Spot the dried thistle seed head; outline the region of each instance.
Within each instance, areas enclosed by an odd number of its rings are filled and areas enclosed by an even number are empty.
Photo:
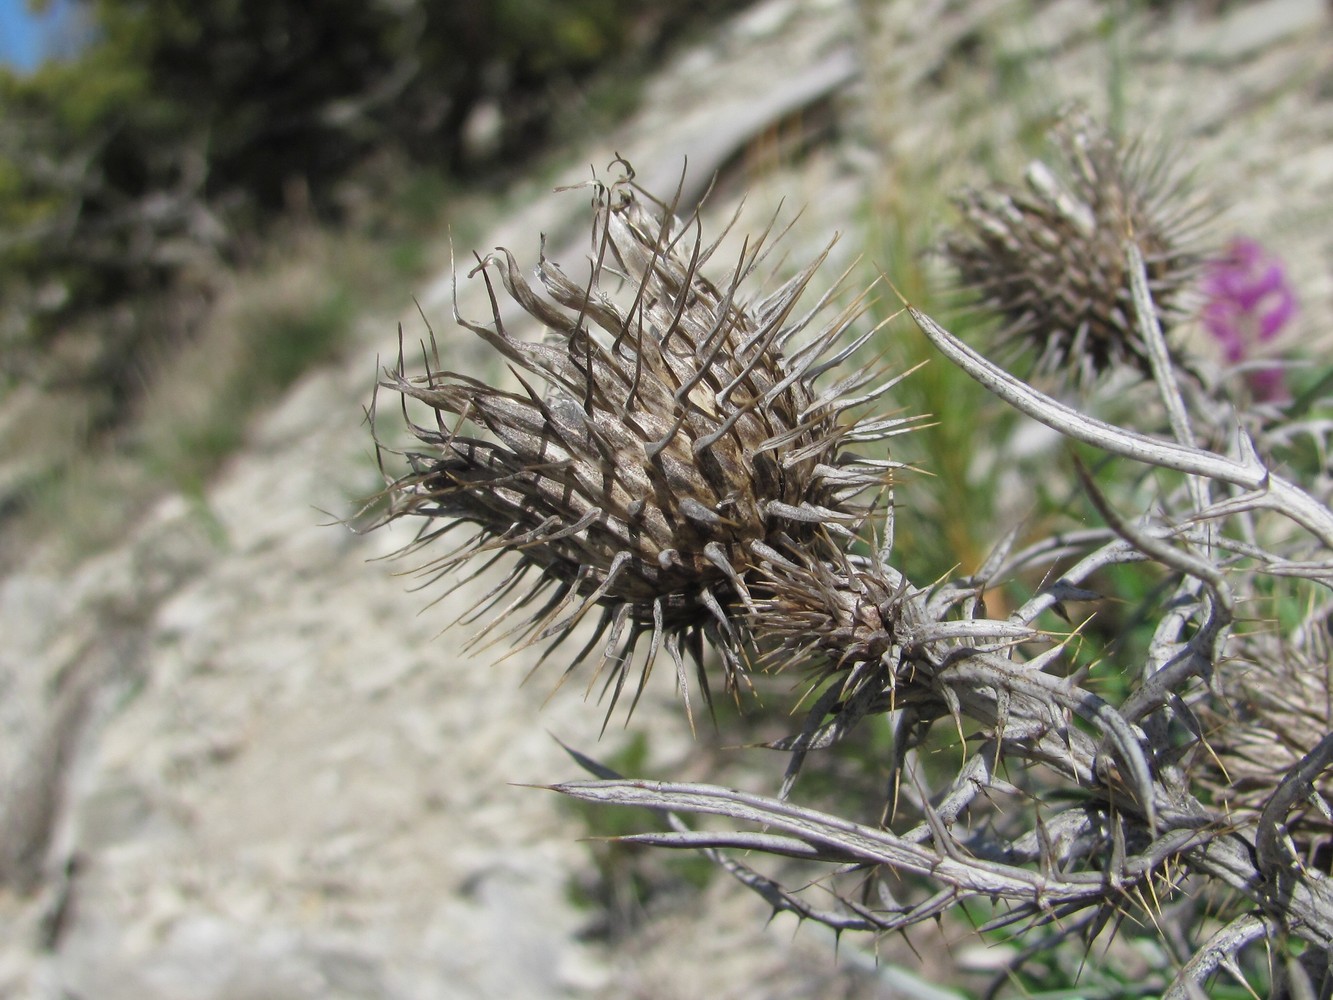
[[[1220,708],[1200,713],[1213,756],[1204,762],[1212,766],[1201,778],[1219,804],[1240,824],[1254,823],[1285,775],[1333,729],[1333,645],[1326,620],[1308,628],[1299,643],[1285,642],[1273,635],[1245,635],[1233,641],[1234,655],[1217,666],[1223,697]],[[1309,800],[1294,815],[1282,818],[1302,861],[1326,872],[1333,870],[1333,819]],[[1333,809],[1333,782],[1326,774],[1315,786],[1316,793]]]
[[[965,286],[1001,318],[1003,341],[1032,350],[1037,372],[1070,377],[1084,385],[1114,366],[1127,365],[1149,373],[1148,350],[1137,332],[1125,254],[1125,240],[1135,240],[1145,260],[1150,289],[1165,331],[1177,317],[1180,295],[1197,274],[1203,256],[1192,247],[1205,212],[1173,175],[1167,157],[1136,143],[1123,144],[1081,113],[1064,118],[1053,132],[1056,154],[1053,167],[1039,161],[1028,166],[1025,188],[1002,185],[962,194],[957,200],[963,223],[944,239],[944,250]]]
[[[401,364],[381,384],[434,410],[435,427],[411,426],[424,448],[406,453],[411,471],[390,484],[387,520],[412,515],[428,519],[411,551],[464,522],[476,532],[426,567],[438,576],[485,552],[513,555],[514,573],[481,601],[472,620],[491,618],[480,634],[499,632],[517,642],[563,641],[594,608],[600,613],[596,629],[573,663],[595,654],[598,674],[607,667],[615,707],[640,638],[648,638],[643,679],[663,647],[670,654],[689,705],[684,657],[693,658],[707,700],[702,658],[705,641],[720,649],[729,690],[743,678],[747,584],[755,546],[777,536],[817,552],[833,548],[833,536],[855,532],[888,480],[891,462],[855,457],[846,446],[880,440],[906,427],[908,420],[855,420],[848,411],[877,398],[893,381],[866,391],[876,374],[862,368],[822,389],[816,382],[866,341],[868,333],[848,344],[843,335],[862,310],[863,297],[815,327],[829,296],[799,317],[794,308],[828,251],[769,295],[750,300],[746,285],[765,253],[770,230],[747,242],[735,266],[716,284],[704,276],[718,243],[704,245],[696,220],[685,223],[633,186],[631,174],[608,186],[596,185],[591,278],[577,284],[543,254],[536,272],[545,297],[528,284],[508,250],[490,254],[471,273],[485,281],[494,309],[490,324],[455,318],[505,357],[519,385],[506,390],[458,373],[434,370],[409,378]],[[505,294],[546,329],[541,342],[527,343],[510,335],[498,305],[497,276]]]

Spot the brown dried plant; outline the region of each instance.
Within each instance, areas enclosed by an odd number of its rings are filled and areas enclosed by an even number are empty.
[[[1001,341],[1030,350],[1038,374],[1087,383],[1110,370],[1128,366],[1150,375],[1148,346],[1139,336],[1122,244],[1131,237],[1142,253],[1154,302],[1164,323],[1180,319],[1179,301],[1196,276],[1203,258],[1196,244],[1204,208],[1175,173],[1169,160],[1144,143],[1119,140],[1083,112],[1065,115],[1053,131],[1054,146],[1049,163],[1038,159],[1028,167],[1023,188],[1002,183],[964,193],[956,200],[963,221],[944,241],[944,252],[986,313],[999,318]]]
[[[542,253],[536,274],[546,299],[528,283],[509,250],[497,250],[476,265],[494,307],[489,324],[455,318],[507,359],[516,386],[503,389],[436,366],[410,377],[401,361],[383,385],[430,408],[435,426],[411,425],[423,449],[406,453],[411,471],[391,483],[386,518],[424,517],[421,545],[467,522],[476,532],[425,569],[441,577],[483,553],[514,554],[513,574],[483,599],[479,614],[494,614],[482,635],[502,627],[510,641],[562,643],[594,609],[598,623],[568,669],[591,657],[607,676],[614,709],[642,639],[648,643],[635,702],[661,649],[667,650],[688,703],[687,655],[706,699],[710,690],[702,653],[706,644],[721,653],[727,691],[743,683],[753,600],[749,580],[767,552],[790,549],[830,557],[858,531],[889,482],[892,461],[854,452],[910,427],[910,419],[857,419],[852,412],[880,398],[896,381],[866,368],[822,386],[822,378],[863,345],[870,333],[848,340],[846,331],[864,308],[863,297],[834,311],[829,294],[802,312],[797,306],[828,251],[766,296],[752,297],[748,286],[768,250],[772,227],[744,244],[738,259],[717,283],[707,277],[720,242],[704,243],[697,219],[682,220],[641,193],[626,174],[608,185],[595,183],[591,273],[586,283],[576,283]],[[510,332],[497,301],[494,279],[543,332],[540,340],[524,341]]]
[[[409,375],[402,358],[381,385],[426,408],[431,424],[409,423],[417,441],[388,487],[385,519],[421,518],[414,556],[463,523],[471,533],[422,567],[431,580],[507,558],[511,568],[470,615],[494,641],[562,643],[595,611],[585,645],[568,658],[567,671],[592,658],[615,706],[637,661],[636,701],[663,647],[688,693],[687,656],[707,694],[705,647],[720,653],[723,687],[735,691],[753,668],[803,670],[808,686],[798,730],[770,745],[790,755],[785,782],[772,797],[709,785],[626,779],[577,754],[596,777],[551,787],[596,803],[651,806],[668,815],[670,828],[623,839],[705,852],[777,909],[845,930],[890,933],[967,906],[982,930],[1031,929],[1039,935],[1020,961],[1062,936],[1094,937],[1130,918],[1157,926],[1176,965],[1158,985],[1164,997],[1196,998],[1221,970],[1242,980],[1252,944],[1300,938],[1307,949],[1298,963],[1275,962],[1272,990],[1328,990],[1333,888],[1297,846],[1333,755],[1327,724],[1327,645],[1314,617],[1266,645],[1231,632],[1237,611],[1276,577],[1333,585],[1333,510],[1277,471],[1245,434],[1218,435],[1224,450],[1199,447],[1160,322],[1154,266],[1179,264],[1165,223],[1121,181],[1134,172],[1103,138],[1070,138],[1083,199],[1111,198],[1110,207],[1042,202],[1068,226],[1082,218],[1102,265],[1083,290],[1053,289],[1054,310],[1075,310],[1046,364],[1133,365],[1155,382],[1167,431],[1114,426],[1046,396],[983,357],[908,303],[904,310],[946,359],[1018,411],[1128,466],[1162,471],[1160,492],[1145,510],[1077,468],[1102,525],[1019,542],[1017,529],[1000,537],[987,564],[968,576],[922,584],[893,567],[893,505],[878,505],[894,468],[882,442],[912,426],[910,418],[856,414],[885,397],[897,380],[863,367],[836,371],[874,333],[850,334],[866,299],[832,310],[828,294],[802,313],[796,309],[824,255],[768,295],[750,295],[749,285],[773,239],[770,225],[712,280],[718,245],[633,184],[632,173],[595,185],[590,278],[576,283],[542,254],[534,289],[506,250],[478,259],[493,313],[486,324],[455,318],[509,362],[509,389],[441,368],[431,349],[425,374]],[[1123,686],[1111,701],[1094,693],[1072,649],[1082,638],[1049,631],[1069,603],[1099,601],[1098,580],[1107,568],[1148,562],[1159,567],[1161,603],[1147,613],[1150,638],[1140,658],[1108,646]],[[882,801],[839,816],[794,804],[790,796],[810,754],[846,742],[868,717],[886,720],[893,736]],[[983,597],[1000,583],[1037,579],[1041,582],[1005,618],[988,618]],[[521,340],[499,304],[500,288],[543,332]],[[1199,886],[1224,888],[1231,908],[1209,911]],[[691,829],[683,814],[722,816],[725,826]],[[941,772],[934,750],[960,748],[957,767]],[[831,889],[826,907],[790,885]]]
[[[1333,731],[1333,645],[1328,632],[1330,608],[1316,606],[1293,635],[1286,636],[1269,631],[1238,635],[1217,669],[1217,682],[1223,696],[1201,712],[1212,751],[1212,766],[1201,773],[1201,780],[1211,787],[1214,801],[1229,812],[1234,822],[1244,825],[1255,824],[1282,777],[1297,767],[1308,751]],[[1295,808],[1284,824],[1294,858],[1313,869],[1327,873],[1333,872],[1333,814],[1324,803],[1333,802],[1333,776],[1321,776],[1309,798]]]

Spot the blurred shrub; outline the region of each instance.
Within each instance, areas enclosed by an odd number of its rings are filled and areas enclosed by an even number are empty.
[[[330,0],[316,5],[287,0],[227,0],[199,5],[173,0],[86,0],[92,41],[81,53],[22,77],[0,69],[0,354],[5,381],[76,382],[103,400],[93,427],[116,421],[123,401],[143,379],[143,347],[179,342],[207,303],[219,268],[245,255],[269,220],[291,206],[337,222],[347,179],[372,155],[441,167],[453,175],[494,176],[499,163],[514,169],[539,148],[558,105],[572,102],[590,74],[640,68],[680,27],[739,4],[707,5],[698,0],[660,6],[644,0],[504,0],[476,5],[446,0]],[[468,121],[481,108],[498,124],[484,149],[464,142]],[[144,298],[167,294],[187,308],[143,311]]]

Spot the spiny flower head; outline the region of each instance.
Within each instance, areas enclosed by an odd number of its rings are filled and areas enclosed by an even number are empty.
[[[705,699],[709,689],[702,663],[704,641],[721,651],[726,685],[733,690],[745,673],[747,585],[757,550],[774,540],[823,553],[857,530],[889,479],[892,462],[853,455],[848,446],[876,442],[907,427],[905,419],[856,419],[848,412],[879,397],[895,380],[866,391],[877,375],[863,367],[822,387],[818,383],[870,337],[870,331],[846,343],[846,331],[863,310],[863,296],[816,327],[832,293],[799,315],[795,307],[829,250],[767,296],[750,298],[745,287],[767,250],[771,228],[746,243],[735,265],[716,283],[705,276],[719,243],[704,244],[697,218],[684,222],[635,186],[626,164],[626,177],[595,187],[591,277],[575,283],[542,252],[536,275],[545,296],[530,285],[507,249],[485,256],[471,274],[484,279],[494,310],[487,324],[454,317],[507,360],[518,386],[504,389],[460,373],[436,370],[409,377],[401,362],[381,384],[429,407],[435,426],[410,425],[423,448],[405,453],[411,471],[390,483],[387,520],[410,515],[427,519],[412,551],[464,522],[476,531],[426,568],[439,576],[484,553],[509,553],[515,568],[470,616],[520,643],[565,640],[588,614],[597,611],[597,625],[569,669],[592,654],[607,674],[614,708],[640,640],[649,640],[641,678],[645,679],[662,647],[671,655],[688,704],[685,655],[694,660]],[[546,330],[540,342],[518,340],[503,320],[495,278],[509,298]]]
[[[1063,375],[1085,384],[1114,366],[1127,364],[1148,373],[1148,350],[1137,333],[1124,242],[1133,238],[1143,256],[1154,301],[1165,329],[1171,324],[1181,291],[1192,281],[1201,258],[1189,245],[1203,213],[1181,184],[1172,180],[1164,157],[1150,155],[1142,145],[1122,143],[1080,113],[1065,117],[1053,132],[1057,154],[1054,168],[1038,160],[1028,167],[1025,189],[1004,185],[964,193],[957,201],[964,221],[945,241],[944,249],[963,282],[1002,320],[1002,339],[1032,349],[1038,373]]]
[[[816,557],[796,547],[781,551],[765,548],[755,553],[762,557],[751,585],[755,596],[749,611],[756,630],[761,630],[764,660],[780,669],[796,666],[802,667],[813,690],[833,678],[841,698],[849,701],[862,694],[874,699],[887,691],[891,696],[896,686],[893,659],[906,582],[890,578],[877,559],[842,552]]]
[[[1203,780],[1236,823],[1253,824],[1283,779],[1333,727],[1333,646],[1326,607],[1322,616],[1314,615],[1293,640],[1269,634],[1248,634],[1233,640],[1229,658],[1218,665],[1218,677],[1223,697],[1217,707],[1201,712],[1208,729],[1211,767]],[[1324,774],[1315,784],[1315,796],[1285,821],[1290,839],[1306,863],[1313,863],[1325,872],[1333,870],[1333,819],[1325,804],[1333,802],[1333,781]]]

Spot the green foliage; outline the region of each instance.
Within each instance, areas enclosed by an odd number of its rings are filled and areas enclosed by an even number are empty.
[[[498,0],[490,6],[489,16],[496,33],[501,57],[522,62],[521,72],[540,73],[563,73],[593,65],[602,60],[612,58],[625,45],[631,24],[624,14],[624,5],[611,0],[587,0],[581,3],[551,3],[546,0]]]
[[[253,413],[293,383],[304,372],[332,355],[347,341],[359,291],[332,269],[285,273],[280,269],[273,280],[252,282],[245,302],[220,324],[221,330],[168,370],[154,392],[156,411],[150,408],[139,446],[142,459],[154,475],[189,493],[200,492],[208,476],[243,443]]]
[[[243,440],[254,410],[341,341],[353,306],[369,308],[391,292],[398,310],[421,274],[442,261],[431,251],[446,204],[453,222],[461,189],[499,185],[542,151],[541,140],[628,110],[637,90],[614,82],[638,73],[681,28],[740,2],[712,6],[693,0],[663,10],[647,1],[567,0],[466,4],[445,0],[304,3],[264,0],[193,4],[172,0],[85,0],[88,44],[26,76],[0,69],[0,401],[8,405],[0,455],[12,472],[0,486],[0,507],[22,517],[9,519],[5,544],[55,521],[76,547],[113,538],[126,518],[163,484],[194,491]],[[349,275],[332,268],[265,318],[268,299],[245,321],[268,333],[258,341],[210,315],[232,301],[233,275],[249,288],[268,241],[324,226],[348,232],[360,251],[372,245],[378,258]],[[497,142],[466,142],[468,120],[479,108],[499,114]],[[86,533],[53,512],[73,510],[79,490],[105,508],[88,514]]]

